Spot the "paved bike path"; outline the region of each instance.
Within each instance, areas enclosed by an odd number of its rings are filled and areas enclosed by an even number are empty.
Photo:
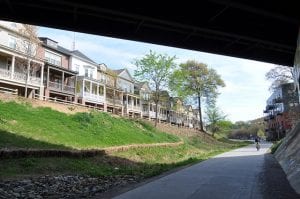
[[[259,185],[259,175],[263,172],[264,156],[271,144],[261,144],[261,150],[257,151],[254,144],[215,156],[214,158],[208,160],[171,174],[137,188],[115,197],[117,199],[159,199],[163,198],[182,199],[194,199],[198,198],[205,199],[207,198],[212,199],[224,198],[229,199],[252,198],[258,199],[263,198]]]

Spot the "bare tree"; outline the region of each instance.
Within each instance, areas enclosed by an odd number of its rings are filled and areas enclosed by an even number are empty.
[[[19,30],[19,34],[22,36],[21,40],[17,42],[17,49],[23,53],[25,59],[19,60],[19,64],[23,65],[23,74],[25,74],[25,92],[24,96],[27,97],[29,76],[34,73],[39,69],[38,65],[34,63],[32,63],[32,60],[40,58],[38,56],[38,52],[40,44],[40,41],[38,37],[38,27],[36,26],[26,24],[22,24],[22,26]]]
[[[279,65],[278,65],[274,68],[273,68],[265,74],[265,78],[273,83],[271,85],[269,88],[270,91],[273,91],[277,89],[281,84],[288,83],[293,81],[293,69],[294,68],[285,66]]]

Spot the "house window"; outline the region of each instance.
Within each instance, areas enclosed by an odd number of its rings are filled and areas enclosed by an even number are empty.
[[[77,64],[75,64],[75,71],[79,72],[79,65]]]
[[[89,81],[85,81],[85,85],[84,90],[86,92],[90,92],[90,82]]]
[[[89,71],[86,67],[85,70],[85,77],[88,77]]]
[[[17,48],[17,44],[16,39],[17,41],[16,37],[10,36],[9,39],[9,47],[13,49],[16,49]]]
[[[97,84],[92,83],[92,94],[95,94],[96,96],[97,92]]]
[[[104,95],[104,87],[103,86],[99,86],[99,95]]]
[[[90,68],[85,68],[85,77],[93,78],[93,70]]]
[[[45,60],[49,63],[53,64],[54,65],[61,66],[61,56],[51,53],[47,51],[45,51]]]
[[[26,55],[31,55],[32,57],[33,53],[33,44],[26,40],[23,40],[24,49],[24,53],[28,54]]]

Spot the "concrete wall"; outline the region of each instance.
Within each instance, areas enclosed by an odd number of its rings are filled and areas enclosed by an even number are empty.
[[[275,154],[275,156],[278,161],[285,172],[289,181],[291,185],[296,191],[299,195],[300,193],[300,121],[284,139],[282,144],[281,145],[277,150]]]

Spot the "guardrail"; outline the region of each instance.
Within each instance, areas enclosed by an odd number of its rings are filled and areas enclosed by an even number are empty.
[[[0,93],[7,93],[15,95],[19,94],[18,93],[18,89],[12,89],[4,87],[0,87]]]

